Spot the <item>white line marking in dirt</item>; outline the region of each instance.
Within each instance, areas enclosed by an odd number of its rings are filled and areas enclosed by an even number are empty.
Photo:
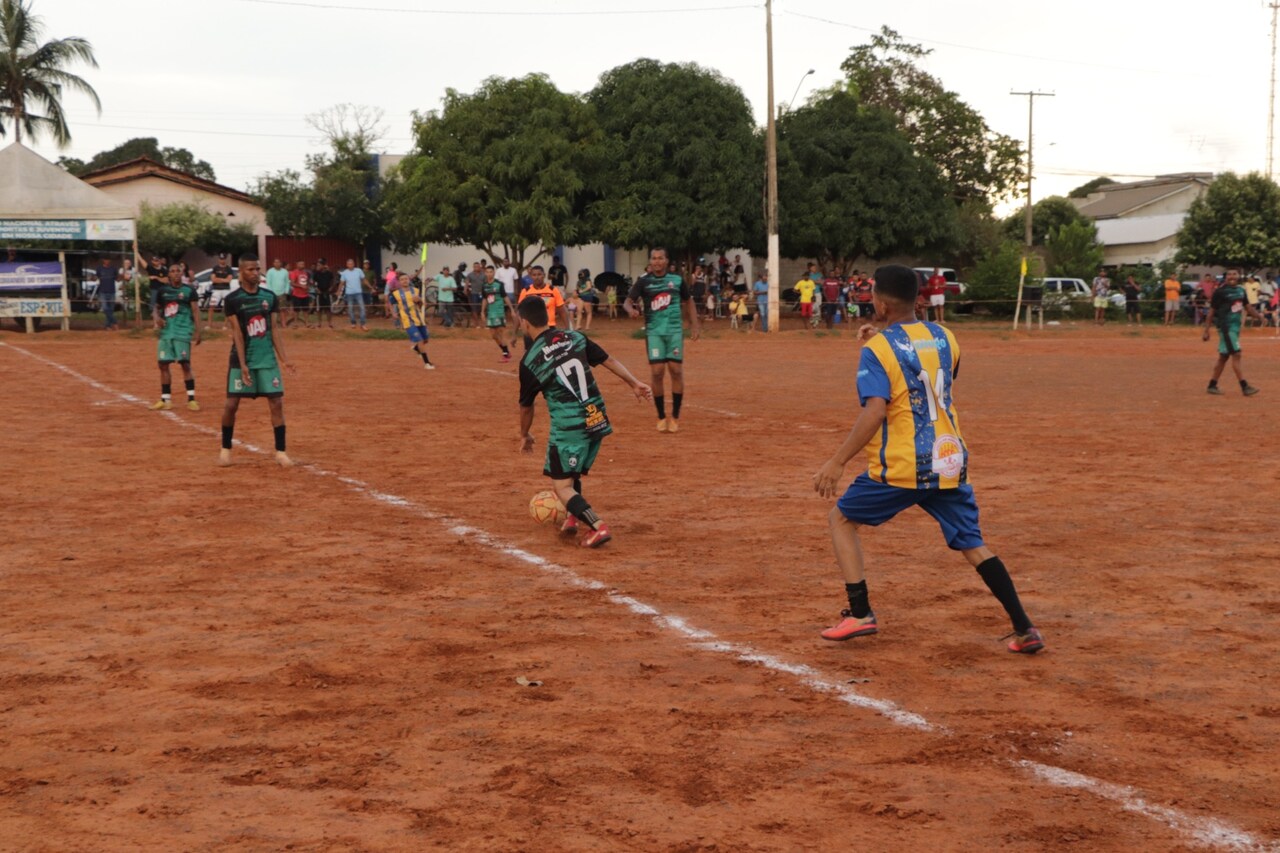
[[[446,525],[449,533],[525,563],[573,587],[599,592],[608,600],[650,620],[663,629],[688,641],[695,648],[724,655],[792,676],[817,693],[831,695],[850,706],[870,710],[903,727],[936,734],[950,734],[946,728],[887,700],[866,696],[804,664],[793,663],[742,644],[721,640],[714,633],[691,625],[681,617],[667,613],[630,596],[619,593],[603,582],[593,580],[450,516],[418,505],[408,499],[378,490],[361,481],[308,464],[299,464],[295,468],[341,483],[356,493]],[[1198,845],[1229,850],[1280,851],[1280,846],[1216,818],[1195,816],[1174,808],[1152,804],[1139,791],[1061,768],[1025,760],[1012,763],[1043,782],[1062,788],[1084,790],[1102,799],[1117,803],[1123,810],[1142,815],[1172,829]],[[108,386],[55,361],[8,343],[0,345],[44,364],[124,402],[145,406],[146,401]],[[173,412],[157,412],[174,424],[216,437],[219,431],[181,418]],[[237,444],[250,452],[266,455],[266,450],[237,440]]]

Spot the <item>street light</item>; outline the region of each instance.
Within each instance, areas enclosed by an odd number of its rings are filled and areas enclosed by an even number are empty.
[[[806,79],[810,76],[816,73],[816,69],[811,68],[800,78],[792,98],[788,103],[788,108],[793,109],[795,100],[801,87]]]

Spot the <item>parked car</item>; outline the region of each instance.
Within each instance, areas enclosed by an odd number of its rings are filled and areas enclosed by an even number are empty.
[[[231,267],[231,279],[229,286],[214,286],[212,282],[212,269],[207,269],[195,274],[193,282],[199,297],[199,303],[202,308],[212,307],[219,308],[225,298],[230,292],[239,288],[238,267]]]
[[[967,285],[959,281],[955,269],[944,267],[938,267],[940,274],[946,279],[945,292],[948,297],[957,297],[963,295],[967,289]],[[913,270],[921,275],[926,282],[933,275],[934,267],[917,267]]]
[[[1092,302],[1092,286],[1082,279],[1051,277],[1036,282],[1032,279],[1029,283],[1038,284],[1043,287],[1043,299],[1046,306],[1064,308],[1074,302]],[[1125,299],[1123,291],[1113,281],[1113,289],[1108,298],[1112,305],[1124,309]]]

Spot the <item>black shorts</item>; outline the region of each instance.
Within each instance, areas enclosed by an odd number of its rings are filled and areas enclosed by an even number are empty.
[[[318,294],[318,307],[321,309],[331,309],[333,298],[332,294],[321,290]]]
[[[290,303],[295,309],[308,308],[310,305],[310,296],[297,296],[290,294]]]
[[[1126,302],[1126,310],[1127,314],[1131,315],[1135,315],[1139,313],[1139,302]]]

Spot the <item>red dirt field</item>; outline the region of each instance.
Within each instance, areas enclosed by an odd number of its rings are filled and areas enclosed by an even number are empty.
[[[242,448],[232,469],[215,467],[227,338],[205,342],[194,359],[203,412],[149,413],[158,385],[151,338],[98,332],[0,334],[4,532],[0,563],[0,845],[4,850],[612,850],[1237,849],[1280,845],[1280,691],[1274,680],[1280,637],[1275,436],[1280,426],[1280,342],[1261,329],[1245,333],[1245,373],[1263,394],[1245,400],[1228,374],[1223,398],[1203,393],[1213,352],[1193,331],[1070,326],[1030,334],[959,324],[964,363],[956,388],[987,540],[1006,561],[1049,650],[1032,658],[1003,651],[1004,613],[924,513],[913,511],[864,537],[880,636],[833,645],[818,638],[844,599],[811,476],[853,422],[856,345],[849,336],[746,336],[720,328],[688,347],[686,408],[678,436],[658,435],[652,413],[608,373],[599,377],[615,428],[585,486],[617,538],[601,551],[579,550],[528,518],[526,500],[539,488],[546,411],[539,405],[536,456],[516,453],[516,374],[478,330],[439,334],[430,347],[439,370],[427,374],[402,341],[359,339],[342,331],[289,334],[298,376],[286,376],[291,471]],[[641,376],[644,352],[630,325],[601,323],[600,342]],[[237,438],[270,448],[266,403],[243,404]],[[904,726],[896,709],[923,717],[929,729]],[[836,688],[888,704],[879,712]]]

